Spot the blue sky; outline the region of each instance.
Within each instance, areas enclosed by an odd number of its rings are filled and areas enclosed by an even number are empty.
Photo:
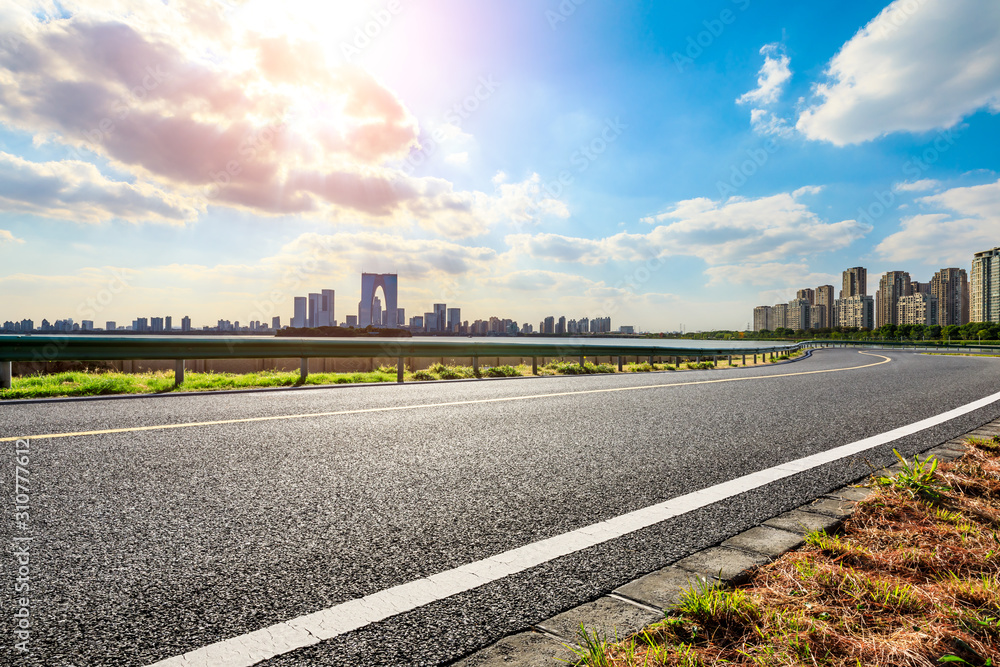
[[[664,2],[391,0],[367,2],[0,2],[0,320],[75,318],[126,323],[137,317],[191,315],[196,325],[291,316],[291,296],[335,288],[339,321],[356,312],[362,270],[400,273],[400,303],[411,317],[442,301],[462,308],[466,320],[496,315],[535,324],[546,315],[603,317],[649,330],[744,328],[755,305],[788,300],[798,288],[838,282],[843,268],[866,265],[872,284],[886,270],[906,270],[923,282],[940,267],[969,267],[972,253],[1000,245],[1000,118],[1000,5],[969,0],[780,3],[749,0],[689,3]]]

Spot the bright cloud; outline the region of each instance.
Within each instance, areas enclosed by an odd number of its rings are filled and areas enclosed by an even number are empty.
[[[897,131],[920,132],[952,126],[976,110],[987,108],[995,114],[1000,108],[1000,3],[974,0],[898,0],[887,7],[845,44],[830,62],[826,72],[829,82],[816,86],[815,91],[819,101],[800,114],[796,127],[810,139],[827,141],[839,146],[866,141]]]
[[[777,102],[785,84],[790,78],[792,73],[789,67],[790,59],[783,51],[781,45],[777,43],[772,43],[764,46],[760,49],[760,53],[765,56],[765,61],[759,72],[756,88],[744,94],[737,99],[737,103],[744,104],[768,105]]]
[[[732,198],[721,202],[703,198],[682,201],[666,212],[643,220],[656,226],[646,234],[620,233],[600,239],[587,239],[546,233],[508,235],[506,240],[513,254],[540,260],[590,265],[613,261],[642,261],[652,258],[683,255],[698,257],[708,264],[709,285],[723,282],[757,284],[822,284],[831,280],[831,276],[811,272],[804,260],[789,262],[787,258],[801,258],[844,248],[871,232],[871,227],[854,220],[827,222],[818,217],[798,198],[819,192],[819,187],[805,187],[792,192],[756,199]]]
[[[13,233],[7,230],[0,229],[0,244],[10,243],[15,244],[20,244],[24,243],[23,239],[20,239],[14,236]]]
[[[955,188],[938,194],[921,198],[917,201],[926,206],[949,211],[917,215],[903,219],[900,224],[901,230],[887,237],[875,249],[883,257],[898,262],[912,260],[931,265],[967,266],[973,253],[999,246],[1000,240],[997,232],[1000,228],[1000,180],[993,183],[975,186]]]
[[[479,235],[495,224],[535,222],[540,217],[569,215],[562,203],[539,196],[537,181],[503,184],[496,193],[458,192],[447,180],[412,177],[398,167],[411,151],[420,150],[418,123],[398,97],[366,71],[329,62],[319,40],[305,36],[262,35],[226,18],[239,8],[148,5],[133,7],[96,3],[83,11],[70,2],[68,19],[54,9],[24,16],[26,38],[16,50],[0,49],[0,123],[70,147],[78,158],[50,171],[80,171],[93,153],[109,161],[113,169],[136,177],[135,193],[103,182],[77,194],[50,183],[35,169],[38,182],[30,182],[26,173],[20,210],[63,216],[53,188],[71,198],[98,198],[97,190],[117,189],[117,200],[146,197],[142,204],[116,205],[101,200],[112,216],[139,221],[154,218],[183,221],[210,205],[242,208],[257,214],[296,214],[379,226],[416,225],[452,238]],[[83,213],[88,220],[110,217],[98,207]],[[454,142],[468,137],[457,128],[445,137]]]
[[[893,190],[905,192],[921,192],[937,188],[941,185],[940,181],[932,179],[922,179],[911,182],[903,182],[897,183],[893,186]]]
[[[18,211],[46,217],[89,223],[105,222],[113,219],[136,220],[182,224],[195,218],[198,212],[189,201],[145,183],[129,183],[109,180],[92,164],[73,160],[57,162],[35,163],[0,151],[0,206],[6,211]]]

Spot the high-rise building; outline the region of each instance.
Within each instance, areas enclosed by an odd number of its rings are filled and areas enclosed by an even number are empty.
[[[437,315],[433,312],[425,312],[423,316],[424,326],[425,331],[430,332],[438,331],[437,324]]]
[[[800,330],[808,330],[810,327],[810,311],[811,305],[808,299],[802,298],[797,298],[788,303],[786,318],[786,328],[797,331]]]
[[[164,327],[165,331],[170,332],[173,330],[172,321],[172,316],[166,316],[164,319]]]
[[[396,315],[396,326],[402,328],[406,322],[405,315],[405,308],[397,308]]]
[[[383,312],[381,301],[379,297],[374,297],[372,302],[371,315],[371,324],[375,326],[382,326],[383,322]]]
[[[825,307],[826,306],[814,305],[809,307],[809,315],[810,329],[823,329],[830,326],[827,321],[827,311]]]
[[[771,319],[772,306],[758,306],[754,308],[753,331],[772,330]]]
[[[84,331],[94,331],[94,326],[93,321],[89,320],[83,320],[80,324],[80,328]]]
[[[188,316],[184,316],[181,321],[181,328],[182,332],[186,332],[191,331],[191,318]]]
[[[358,327],[358,315],[347,315],[346,318],[346,326],[354,328]]]
[[[780,303],[771,307],[771,313],[770,320],[771,330],[776,330],[779,328],[787,328],[788,320],[788,303]]]
[[[922,282],[911,280],[911,294],[924,293],[931,294],[931,282]]]
[[[153,332],[164,332],[164,319],[159,317],[154,317],[150,319],[150,330]]]
[[[590,326],[590,319],[583,316],[578,322],[578,333],[588,333],[591,331]]]
[[[547,334],[551,334],[555,333],[555,320],[554,316],[549,316],[544,319],[542,324],[542,328],[541,333]]]
[[[109,332],[112,331],[116,331],[117,329],[117,325],[115,321],[107,321],[105,327],[105,331]]]
[[[303,328],[307,326],[307,309],[308,301],[306,297],[294,297],[293,316],[292,316],[290,326],[294,328]]]
[[[316,317],[316,322],[315,326],[333,326],[335,319],[334,311],[335,307],[335,291],[328,289],[321,290]]]
[[[970,315],[969,296],[969,287],[966,270],[956,268],[944,268],[935,273],[930,282],[930,292],[938,301],[938,323],[942,326],[968,324]]]
[[[902,297],[912,294],[911,282],[909,273],[901,271],[888,271],[881,277],[879,289],[876,294],[876,311],[875,326],[879,327],[889,324],[898,324],[898,300]]]
[[[273,316],[271,323],[271,328],[276,331],[281,329],[281,320],[280,316]]]
[[[564,335],[567,333],[566,326],[566,320],[565,316],[560,316],[556,324],[555,329],[555,333],[558,335]]]
[[[835,304],[837,313],[837,326],[849,328],[870,329],[875,328],[875,306],[873,297],[865,295],[857,295],[837,300]]]
[[[422,330],[424,327],[424,316],[415,316],[411,318],[410,317],[409,326],[410,329]]]
[[[437,331],[443,332],[448,330],[447,327],[447,308],[446,304],[440,303],[432,304],[436,320],[435,326]]]
[[[987,251],[975,253],[973,260],[970,283],[970,322],[1000,322],[1000,246]]]
[[[447,330],[452,333],[456,332],[461,326],[461,308],[447,308]]]
[[[836,326],[834,285],[822,285],[817,288],[815,305],[824,308],[823,323],[823,327],[832,327]]]
[[[899,298],[897,308],[897,324],[902,325],[915,325],[919,324],[928,326],[938,324],[939,308],[938,299],[927,292],[917,292]]]
[[[842,288],[839,295],[839,299],[855,296],[863,296],[867,294],[867,270],[863,267],[853,267],[844,271],[842,275]]]
[[[804,299],[808,300],[810,305],[815,305],[816,301],[816,293],[814,289],[808,288],[797,290],[796,299]]]
[[[308,293],[308,300],[306,320],[306,327],[314,327],[319,326],[318,322],[322,296],[320,293]]]

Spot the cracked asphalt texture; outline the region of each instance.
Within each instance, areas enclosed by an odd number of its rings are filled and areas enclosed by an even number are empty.
[[[13,653],[12,586],[17,564],[5,557],[0,665],[143,665],[423,577],[794,459],[890,430],[1000,392],[1000,360],[874,351],[894,359],[890,364],[836,373],[379,412],[31,441],[33,626],[30,655]],[[893,461],[891,445],[807,472],[457,596],[262,663],[268,665],[444,665],[503,637],[786,511]],[[881,360],[852,350],[822,350],[795,364],[737,370],[372,386],[254,393],[0,404],[0,437],[470,400],[790,373],[864,365]],[[993,405],[894,443],[905,454],[923,450],[1000,417],[1000,404]],[[12,503],[13,443],[7,443],[0,456],[4,482],[3,542],[15,535]]]

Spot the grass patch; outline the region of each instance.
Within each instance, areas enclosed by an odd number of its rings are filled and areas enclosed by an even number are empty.
[[[736,665],[859,667],[863,666],[1000,665],[1000,438],[971,439],[968,453],[960,460],[938,466],[935,461],[903,460],[905,469],[896,482],[878,480],[870,498],[859,504],[839,535],[817,532],[807,536],[805,546],[759,569],[748,584],[730,591],[701,585],[687,592],[675,607],[666,611],[664,620],[620,642],[602,642],[592,636],[577,664],[625,667]]]

